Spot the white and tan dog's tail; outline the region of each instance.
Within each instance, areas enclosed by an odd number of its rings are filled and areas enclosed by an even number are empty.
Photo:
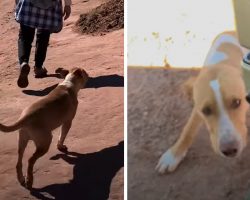
[[[24,120],[23,118],[19,119],[18,121],[11,125],[7,126],[0,123],[0,131],[5,132],[11,132],[15,131],[19,129],[23,126]]]

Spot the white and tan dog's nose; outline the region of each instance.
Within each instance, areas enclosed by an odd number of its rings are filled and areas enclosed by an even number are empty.
[[[240,149],[241,146],[240,143],[238,139],[233,137],[227,137],[226,139],[226,135],[223,139],[222,137],[219,143],[219,147],[222,154],[227,157],[236,157],[241,150],[240,151],[241,147]]]

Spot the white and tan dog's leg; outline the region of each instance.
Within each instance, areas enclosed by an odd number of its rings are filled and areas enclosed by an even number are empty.
[[[72,121],[69,121],[65,123],[62,126],[61,131],[61,135],[60,133],[59,139],[57,145],[58,150],[62,151],[63,152],[67,151],[67,146],[65,145],[64,144],[65,139],[68,133],[70,128],[71,128]]]
[[[161,174],[165,173],[166,171],[170,172],[174,171],[179,164],[185,156],[194,139],[197,134],[197,130],[199,127],[201,123],[201,119],[197,112],[193,109],[191,116],[189,119],[182,132],[181,135],[175,144],[162,155],[156,167],[156,170]]]

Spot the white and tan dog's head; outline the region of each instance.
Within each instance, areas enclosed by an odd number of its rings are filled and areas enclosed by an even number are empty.
[[[239,69],[231,65],[224,63],[220,63],[214,66],[202,69],[198,77],[188,82],[189,86],[187,92],[193,96],[195,110],[204,121],[209,131],[213,149],[217,153],[223,156],[230,157],[239,156],[246,144],[247,138],[246,115],[248,108],[248,104],[245,98],[246,94],[245,90],[245,86]]]

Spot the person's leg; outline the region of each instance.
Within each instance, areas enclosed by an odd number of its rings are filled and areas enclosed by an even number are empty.
[[[38,29],[37,31],[36,38],[37,36],[36,43],[35,60],[35,77],[39,78],[43,77],[47,75],[47,71],[44,67],[43,69],[43,64],[45,60],[50,37],[50,31],[46,30]]]
[[[35,29],[24,25],[20,25],[19,35],[18,42],[18,55],[20,67],[20,73],[17,81],[17,85],[22,88],[24,88],[28,86],[28,75],[30,70],[29,61],[30,55],[33,39],[34,39]]]
[[[29,63],[29,59],[31,50],[32,44],[34,37],[35,32],[35,28],[32,28],[24,25],[20,25],[19,35],[18,42],[18,54],[19,62],[20,66],[23,62]]]

